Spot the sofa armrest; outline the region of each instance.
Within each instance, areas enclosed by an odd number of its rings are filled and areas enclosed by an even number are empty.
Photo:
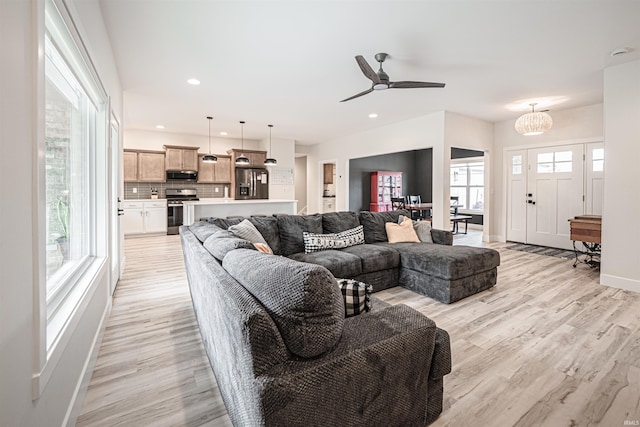
[[[436,330],[434,354],[430,369],[429,378],[434,380],[439,379],[450,373],[452,364],[451,360],[450,339],[449,334],[444,329],[437,328]]]
[[[449,245],[451,246],[453,243],[453,233],[447,230],[431,229],[431,233],[432,239],[434,244]]]
[[[433,321],[410,307],[403,305],[396,305],[346,319],[341,340],[333,350],[317,358],[291,360],[273,368],[271,372],[256,379],[258,384],[268,425],[284,425],[292,420],[304,420],[305,425],[426,425],[427,395],[438,392],[429,389],[429,376],[435,355],[437,327]]]

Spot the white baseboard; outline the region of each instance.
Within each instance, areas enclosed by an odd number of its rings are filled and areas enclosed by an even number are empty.
[[[626,278],[603,274],[600,274],[600,284],[606,286],[640,293],[640,281]]]
[[[81,376],[76,386],[71,403],[68,408],[63,425],[71,427],[76,425],[77,419],[80,414],[86,395],[87,391],[98,357],[100,348],[105,331],[107,321],[111,311],[113,298],[109,297],[98,328],[93,340],[91,352],[88,354],[83,367]]]

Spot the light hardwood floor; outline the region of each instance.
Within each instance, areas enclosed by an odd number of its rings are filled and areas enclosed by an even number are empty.
[[[504,243],[485,244],[501,252],[497,286],[451,305],[442,304],[399,287],[379,292],[377,296],[391,303],[405,303],[430,317],[451,335],[453,371],[444,378],[444,411],[433,426],[617,426],[636,425],[640,417],[640,294],[599,286],[598,273],[583,265],[571,268],[572,261],[504,249]],[[118,286],[97,363],[77,426],[151,425],[231,426],[203,349],[191,306],[178,235],[125,240],[127,269]],[[456,235],[454,244],[482,245],[479,233],[470,230],[470,235]]]

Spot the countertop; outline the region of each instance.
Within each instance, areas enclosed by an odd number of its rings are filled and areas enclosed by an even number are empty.
[[[123,203],[128,203],[135,202],[133,203],[142,202],[165,202],[168,200],[165,198],[152,199],[150,198],[146,198],[144,199],[125,199],[120,202]]]
[[[281,203],[290,203],[297,202],[297,200],[279,199],[261,199],[241,200],[237,200],[229,198],[226,199],[222,198],[203,198],[197,201],[184,201],[182,205],[206,205],[229,204],[236,204],[240,205],[245,204],[258,204]]]

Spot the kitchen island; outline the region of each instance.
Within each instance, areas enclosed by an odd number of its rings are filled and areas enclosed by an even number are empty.
[[[240,216],[247,217],[254,215],[291,214],[296,214],[297,210],[297,200],[269,199],[239,200],[220,198],[207,198],[196,201],[184,201],[183,224],[190,225],[202,218],[215,217],[225,218],[229,216]]]

